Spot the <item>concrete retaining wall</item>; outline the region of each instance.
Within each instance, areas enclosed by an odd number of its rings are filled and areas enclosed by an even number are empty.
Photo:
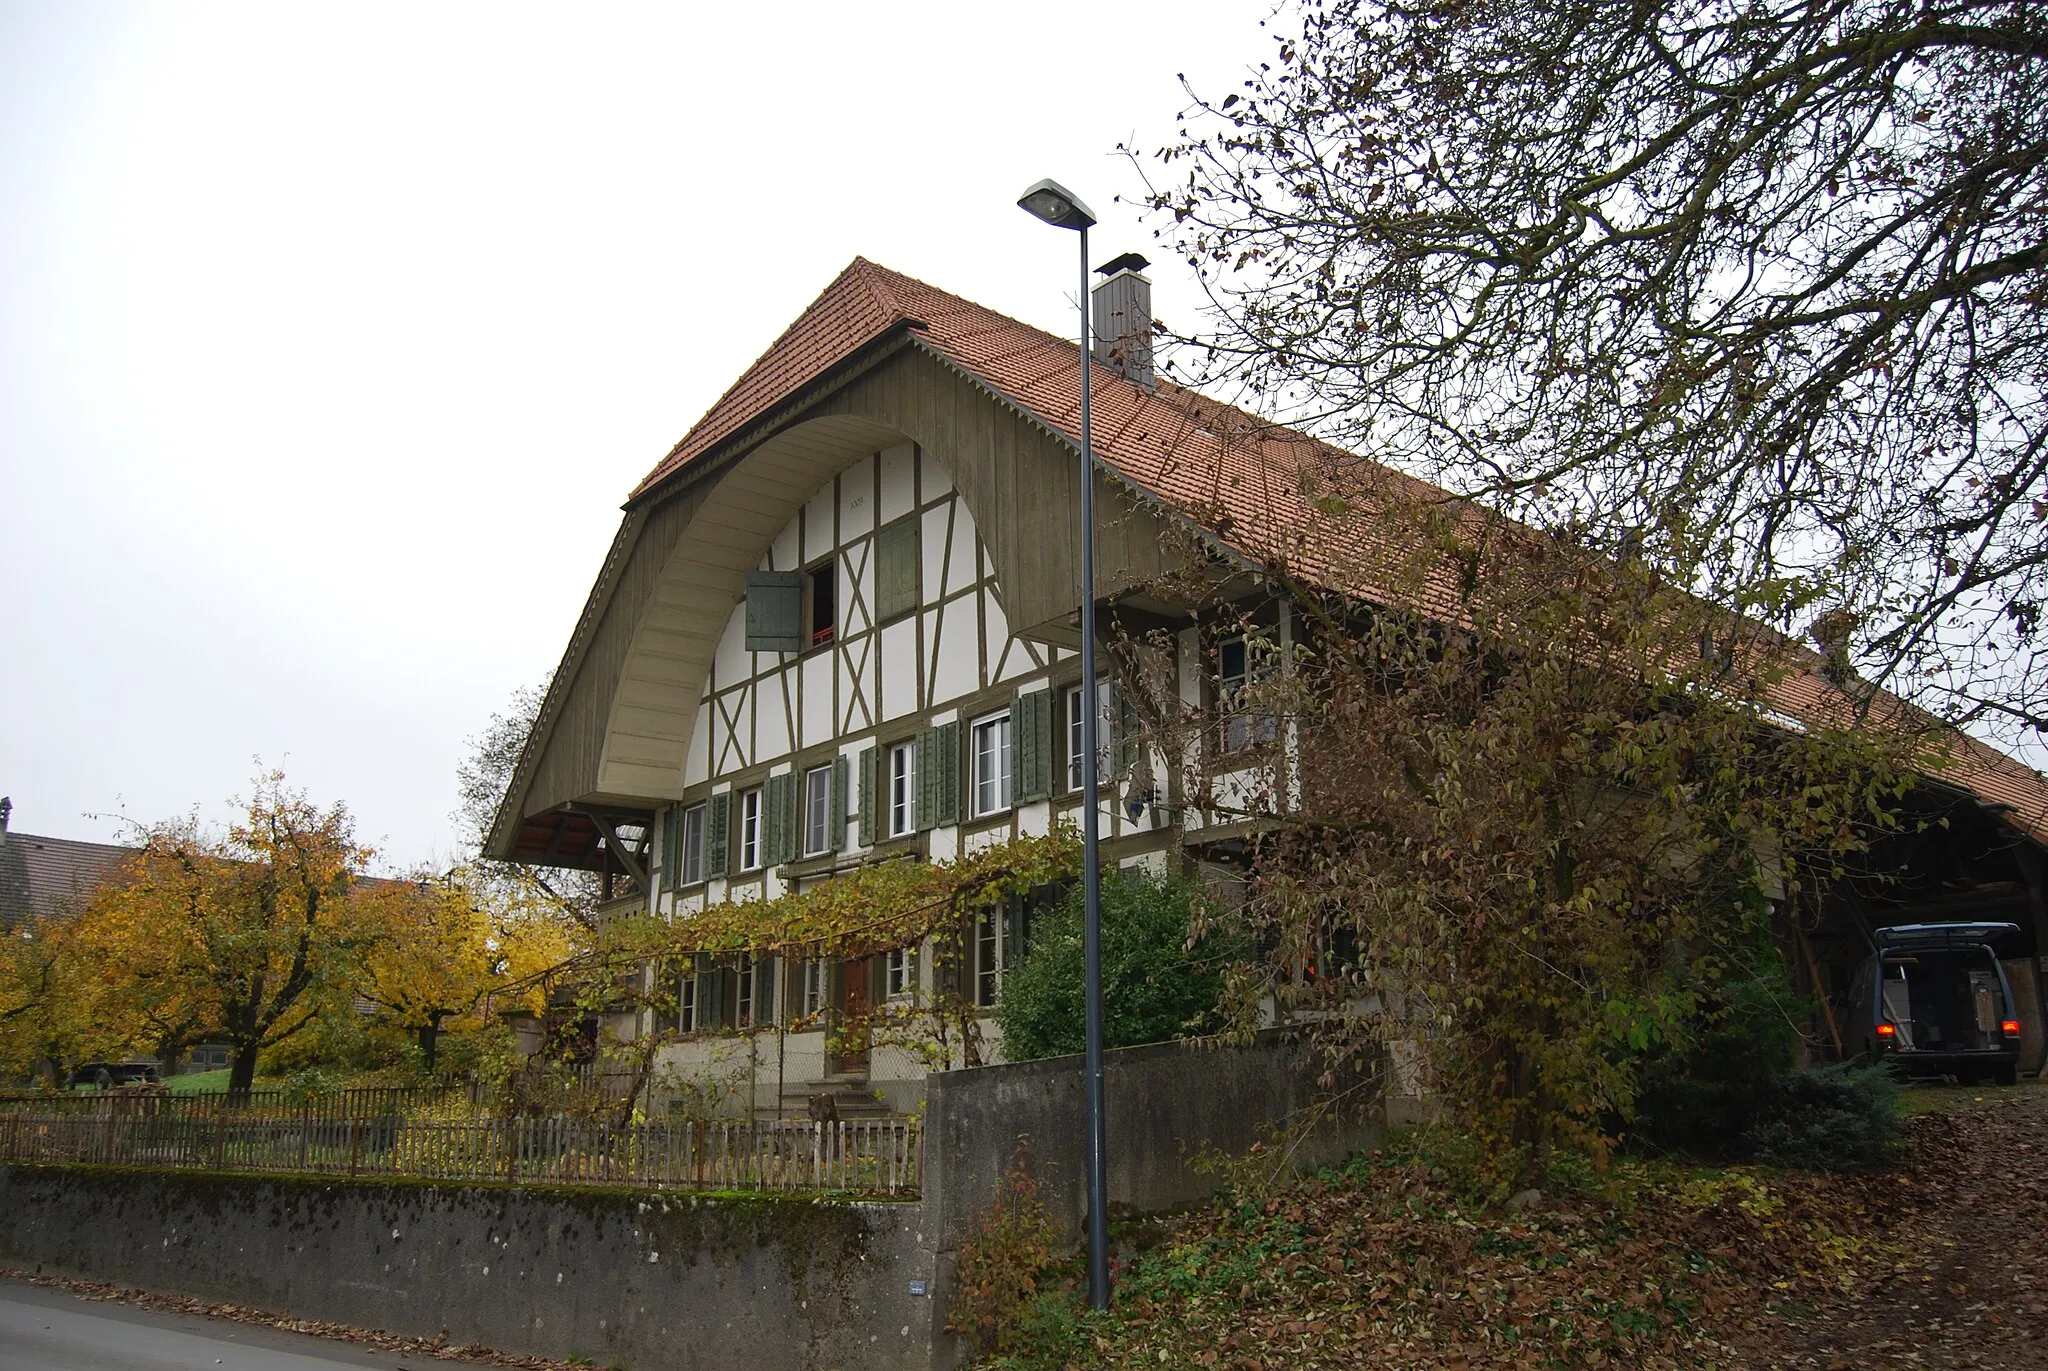
[[[1105,1053],[1105,1124],[1108,1143],[1108,1189],[1111,1208],[1155,1212],[1207,1196],[1219,1188],[1220,1179],[1190,1165],[1205,1147],[1239,1156],[1331,1091],[1317,1082],[1324,1068],[1311,1052],[1272,1030],[1248,1046],[1198,1051],[1177,1043]],[[1073,1056],[932,1075],[927,1083],[924,1191],[928,1229],[941,1249],[955,1249],[979,1212],[987,1207],[1022,1135],[1030,1139],[1030,1168],[1048,1208],[1070,1238],[1084,1233],[1086,1220],[1085,1152],[1086,1122],[1082,1058]],[[1385,1134],[1376,1100],[1360,1088],[1348,1108],[1330,1111],[1294,1152],[1296,1163],[1310,1167],[1330,1163],[1378,1142]]]
[[[797,1199],[716,1199],[463,1185],[246,1178],[73,1167],[0,1167],[0,1262],[23,1268],[173,1292],[365,1327],[560,1358],[573,1355],[637,1370],[729,1368],[926,1368],[954,1361],[940,1300],[909,1294],[909,1281],[930,1279],[933,1263],[916,1204],[823,1203]]]
[[[923,1204],[825,1202],[801,1197],[717,1197],[447,1183],[234,1176],[70,1166],[0,1166],[0,1263],[368,1327],[632,1369],[934,1371],[957,1364],[958,1342],[944,1333],[955,1255],[1025,1134],[1046,1204],[1071,1238],[1085,1228],[1084,1109],[1079,1057],[937,1074],[928,1083]],[[1189,1165],[1204,1146],[1239,1154],[1323,1094],[1316,1060],[1275,1034],[1249,1047],[1197,1052],[1175,1045],[1114,1051],[1106,1059],[1111,1205],[1156,1211],[1209,1195],[1219,1182]],[[1378,1122],[1355,1112],[1331,1115],[1303,1141],[1295,1160],[1311,1165],[1338,1159],[1380,1137]]]

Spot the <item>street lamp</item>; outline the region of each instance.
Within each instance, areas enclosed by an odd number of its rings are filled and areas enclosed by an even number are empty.
[[[1082,708],[1085,990],[1085,1066],[1088,1131],[1086,1163],[1088,1194],[1089,1299],[1092,1309],[1107,1309],[1109,1301],[1101,952],[1100,870],[1098,816],[1098,717],[1096,681],[1093,483],[1094,463],[1090,422],[1090,313],[1088,229],[1098,221],[1076,195],[1050,179],[1036,182],[1019,198],[1018,205],[1048,224],[1080,233],[1079,309],[1080,313],[1080,514],[1081,592],[1080,617]]]

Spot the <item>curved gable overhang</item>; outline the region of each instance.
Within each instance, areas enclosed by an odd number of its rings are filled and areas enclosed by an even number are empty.
[[[1070,643],[1078,604],[1078,453],[1067,435],[925,345],[908,326],[747,426],[630,502],[618,535],[547,695],[487,844],[489,856],[564,865],[554,816],[581,809],[637,814],[679,797],[691,733],[716,644],[773,539],[820,486],[869,453],[908,441],[947,469],[987,546],[1014,633]],[[1097,594],[1112,595],[1156,579],[1174,567],[1181,519],[1108,472],[1097,476]]]

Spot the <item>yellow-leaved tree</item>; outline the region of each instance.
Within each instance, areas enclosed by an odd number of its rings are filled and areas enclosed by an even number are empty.
[[[0,943],[0,1076],[11,1083],[36,1077],[59,1086],[70,1067],[95,1055],[108,1036],[99,1005],[101,986],[82,959],[69,912],[28,917],[7,931]]]
[[[88,904],[76,930],[82,959],[100,979],[107,1027],[132,1044],[161,1048],[169,1036],[217,1036],[235,1049],[229,1089],[248,1090],[261,1053],[304,1032],[326,1014],[348,1011],[369,956],[387,936],[379,910],[362,896],[372,850],[358,842],[345,806],[318,807],[275,772],[259,778],[243,819],[221,836],[210,836],[192,817],[152,828],[126,879],[106,883]]]
[[[364,992],[391,1024],[414,1038],[423,1070],[436,1068],[439,1037],[444,1031],[483,1028],[496,1013],[515,1008],[541,1009],[538,973],[568,960],[572,951],[565,920],[489,898],[494,888],[473,881],[468,867],[458,867],[445,874],[376,883],[360,896],[367,923],[377,932],[365,958]]]

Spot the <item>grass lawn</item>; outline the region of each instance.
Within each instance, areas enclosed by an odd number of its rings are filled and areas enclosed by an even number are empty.
[[[165,1083],[173,1095],[186,1095],[224,1092],[229,1086],[230,1069],[222,1068],[211,1071],[176,1075],[168,1078]]]

